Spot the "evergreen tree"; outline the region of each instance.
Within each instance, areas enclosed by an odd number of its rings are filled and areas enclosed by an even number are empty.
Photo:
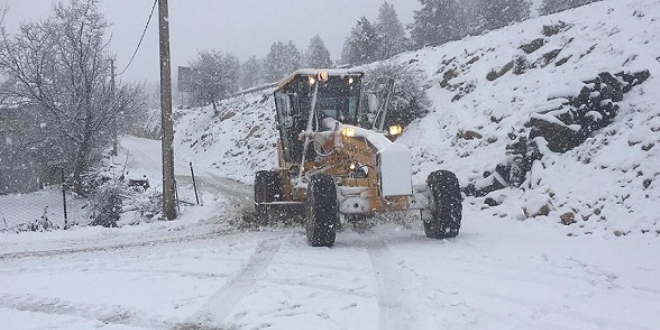
[[[602,0],[544,0],[539,10],[539,15],[546,15],[581,6],[591,3],[596,2]]]
[[[415,47],[419,48],[428,45],[439,45],[450,41],[459,39],[467,35],[468,29],[465,13],[462,7],[458,4],[457,0],[420,0],[422,8],[414,12],[414,21],[410,27],[412,41]]]
[[[299,68],[301,63],[301,53],[292,41],[290,40],[286,43],[279,41],[272,44],[268,54],[267,54],[265,66],[267,79],[272,82],[283,78]]]
[[[531,3],[527,0],[477,0],[477,6],[479,15],[482,20],[482,24],[481,29],[488,31],[503,27],[513,23],[522,21],[530,17],[530,11]]]
[[[304,55],[304,61],[303,59],[304,66],[311,68],[328,68],[332,67],[332,61],[329,52],[325,46],[320,36],[316,35],[310,40],[307,50]]]
[[[356,25],[352,30],[349,38],[347,38],[344,48],[344,56],[345,63],[352,65],[358,65],[372,62],[383,59],[384,55],[383,47],[384,37],[379,34],[376,28],[367,18],[363,16],[358,21]]]
[[[265,77],[264,59],[257,59],[256,56],[252,56],[241,65],[240,78],[240,85],[242,89],[246,89],[266,82]]]
[[[393,5],[385,1],[381,6],[379,10],[379,15],[376,23],[376,27],[379,33],[383,37],[384,45],[384,57],[387,58],[407,50],[410,41],[406,38],[403,24],[399,20]]]

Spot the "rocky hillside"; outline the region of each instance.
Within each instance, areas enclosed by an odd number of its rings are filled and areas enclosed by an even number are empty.
[[[659,236],[660,217],[656,211],[660,196],[660,98],[657,93],[660,68],[660,3],[654,0],[607,0],[573,10],[534,19],[480,36],[401,55],[390,60],[425,71],[427,92],[434,105],[432,113],[410,125],[398,141],[412,148],[414,156],[414,180],[421,183],[431,171],[442,168],[456,172],[466,194],[465,207],[477,208],[505,219],[538,221],[550,224],[569,235],[599,234],[608,237],[646,235]],[[201,167],[245,182],[251,182],[254,171],[274,166],[276,137],[272,101],[267,94],[254,94],[224,101],[217,116],[210,108],[181,111],[177,121],[177,152],[185,153]]]

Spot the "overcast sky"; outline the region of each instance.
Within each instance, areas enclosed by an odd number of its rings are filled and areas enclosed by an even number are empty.
[[[343,42],[360,16],[365,16],[372,21],[376,20],[382,0],[169,0],[172,66],[185,65],[196,56],[198,50],[214,49],[233,53],[242,61],[253,55],[264,57],[273,42],[292,40],[303,52],[314,34],[320,35],[330,52],[333,59],[339,58]],[[112,48],[117,54],[117,66],[120,71],[126,66],[139,39],[154,0],[101,0],[100,9],[111,24]],[[132,65],[120,79],[126,81],[158,81],[158,58],[157,7],[141,48]],[[10,9],[4,23],[13,32],[20,22],[41,20],[51,14],[51,4],[57,0],[0,0],[0,4],[8,4]],[[421,6],[418,0],[387,0],[394,6],[403,24],[412,22],[413,12]]]

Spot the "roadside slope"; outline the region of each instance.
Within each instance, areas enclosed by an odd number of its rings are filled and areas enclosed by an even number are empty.
[[[575,235],[602,232],[608,235],[647,234],[658,235],[660,222],[653,206],[660,197],[659,172],[656,165],[660,158],[660,100],[653,91],[660,75],[660,54],[656,45],[660,44],[660,3],[650,0],[605,1],[549,16],[536,18],[483,35],[403,54],[390,60],[426,72],[428,79],[424,82],[435,109],[432,113],[410,125],[398,141],[412,148],[414,155],[414,181],[423,182],[431,171],[442,168],[456,172],[463,187],[478,180],[487,171],[492,172],[497,164],[507,159],[506,147],[510,142],[509,134],[524,131],[531,116],[551,103],[547,99],[576,96],[587,81],[604,72],[611,73],[649,71],[651,77],[641,85],[633,87],[618,104],[620,109],[612,124],[591,134],[585,143],[563,154],[548,152],[530,171],[522,188],[507,188],[487,195],[501,205],[483,211],[507,219],[523,220],[539,214],[538,219],[557,224],[563,214],[570,213],[577,223],[565,228],[565,233]],[[250,184],[255,171],[274,167],[276,136],[273,105],[268,92],[223,100],[217,117],[210,108],[186,110],[178,113],[177,148],[193,161],[217,174]],[[487,208],[483,198],[470,198],[466,201]],[[474,132],[478,138],[467,139],[465,132]],[[514,75],[515,68],[523,70]]]

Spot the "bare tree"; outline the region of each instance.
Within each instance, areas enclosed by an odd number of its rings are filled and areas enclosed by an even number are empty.
[[[198,105],[212,104],[214,110],[217,114],[217,109],[216,102],[231,95],[238,90],[238,84],[240,69],[240,63],[237,57],[228,53],[224,53],[213,50],[211,51],[200,51],[196,60],[190,63],[193,72],[191,85],[192,91],[192,102]]]
[[[34,106],[47,121],[52,134],[59,136],[66,148],[72,151],[70,155],[73,169],[74,192],[84,195],[82,176],[89,167],[93,155],[99,148],[108,144],[112,122],[123,113],[127,113],[134,109],[137,96],[140,92],[139,88],[121,85],[113,87],[110,82],[110,55],[108,51],[108,39],[105,34],[108,24],[98,9],[99,0],[70,0],[67,4],[58,3],[53,6],[53,15],[43,22],[22,24],[15,36],[10,36],[4,28],[0,28],[0,70],[7,78],[1,91],[15,102]]]

